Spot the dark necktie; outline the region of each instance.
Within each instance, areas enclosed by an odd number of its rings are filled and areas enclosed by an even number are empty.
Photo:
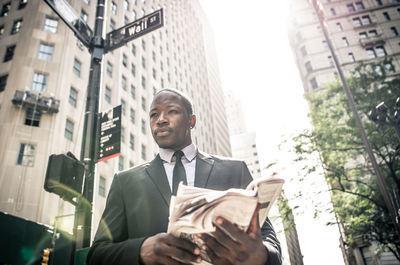
[[[182,180],[186,186],[187,185],[186,174],[185,169],[182,163],[182,156],[185,154],[181,151],[176,151],[174,154],[174,155],[176,159],[175,165],[173,171],[173,189],[172,194],[175,195],[176,195],[178,187],[178,185]]]

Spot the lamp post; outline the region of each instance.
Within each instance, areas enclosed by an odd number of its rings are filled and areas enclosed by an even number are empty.
[[[392,113],[394,114],[391,114],[388,106],[383,102],[379,103],[375,108],[371,110],[368,114],[369,119],[378,124],[384,126],[392,126],[395,130],[399,141],[400,143],[400,97],[397,97],[395,105],[393,108]]]

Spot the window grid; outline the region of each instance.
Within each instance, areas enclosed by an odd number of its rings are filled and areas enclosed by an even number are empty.
[[[17,165],[27,166],[32,167],[34,166],[34,158],[36,146],[32,144],[21,143],[20,146],[20,148],[17,160]]]
[[[40,43],[38,54],[38,59],[48,61],[50,61],[53,53],[54,47],[53,45],[48,44]]]
[[[70,89],[69,99],[69,103],[74,107],[78,106],[77,105],[78,91],[72,87]]]
[[[42,92],[46,90],[47,78],[47,74],[37,73],[35,71],[32,83],[32,90]]]
[[[74,140],[73,139],[74,123],[68,119],[66,120],[65,131],[65,135],[64,133],[65,138],[69,140],[70,141]]]

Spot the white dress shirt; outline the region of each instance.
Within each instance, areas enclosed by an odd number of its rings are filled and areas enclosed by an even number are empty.
[[[197,149],[196,145],[193,143],[180,150],[185,154],[182,157],[182,163],[185,169],[188,186],[194,186],[195,172]],[[175,165],[176,159],[173,155],[174,151],[171,149],[166,149],[160,148],[159,150],[160,158],[162,159],[163,163],[170,187],[172,192],[173,174],[173,169]]]

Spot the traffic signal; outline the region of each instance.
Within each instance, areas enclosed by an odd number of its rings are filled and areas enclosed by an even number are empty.
[[[58,155],[52,154],[49,158],[49,160],[44,184],[44,188],[46,191],[55,193],[65,200],[73,203],[73,198],[77,197],[81,194],[82,190],[83,179],[84,171],[84,164],[75,158],[72,153],[68,152],[67,155],[63,154]]]
[[[47,265],[49,261],[51,252],[51,249],[49,248],[44,249],[42,250],[42,254],[41,265]]]

